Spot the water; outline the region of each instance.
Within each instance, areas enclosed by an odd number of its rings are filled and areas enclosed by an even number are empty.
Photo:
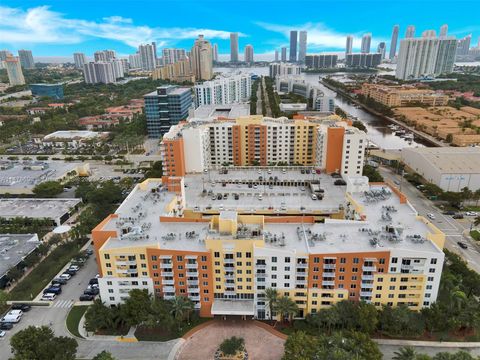
[[[418,139],[413,141],[409,141],[394,135],[391,129],[387,127],[390,123],[383,119],[367,112],[360,108],[356,108],[348,99],[327,88],[323,85],[319,83],[319,74],[301,74],[305,79],[312,84],[317,86],[322,89],[326,95],[335,97],[336,105],[349,114],[356,117],[365,124],[367,131],[367,135],[368,139],[381,148],[386,149],[401,149],[407,147],[420,147],[429,145]],[[214,68],[214,72],[219,72],[227,74],[236,72],[249,73],[260,75],[268,75],[268,67],[248,67],[244,68]],[[343,76],[343,72],[336,75]]]

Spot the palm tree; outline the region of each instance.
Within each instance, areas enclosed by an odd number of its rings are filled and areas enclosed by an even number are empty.
[[[417,355],[415,349],[410,346],[406,346],[404,347],[399,348],[399,350],[394,352],[394,357],[391,359],[396,360],[415,360]]]
[[[281,321],[283,322],[287,317],[290,321],[293,316],[295,316],[298,311],[298,307],[296,303],[288,297],[286,296],[282,296],[277,300],[275,308],[276,310],[280,315]]]
[[[269,308],[270,316],[270,320],[272,320],[272,314],[275,308],[276,304],[276,303],[278,300],[279,295],[277,290],[273,288],[269,288],[265,289],[265,298],[268,304]]]
[[[480,224],[480,216],[476,216],[478,217],[475,217],[474,222],[473,221],[474,226],[479,226]]]
[[[184,296],[175,296],[175,297],[171,302],[171,308],[170,312],[174,315],[175,319],[181,321],[186,317],[188,322],[189,320],[189,316],[191,312],[194,308],[194,304],[191,300]]]

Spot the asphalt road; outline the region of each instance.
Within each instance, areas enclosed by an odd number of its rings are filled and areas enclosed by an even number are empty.
[[[446,352],[453,353],[457,352],[461,350],[465,351],[469,353],[473,356],[480,356],[480,348],[471,348],[451,347],[445,346],[447,347],[429,346],[414,346],[417,353],[422,354],[426,354],[430,356],[434,356],[436,354],[440,352]],[[392,360],[396,354],[394,354],[401,346],[393,345],[385,345],[383,344],[378,346],[383,355],[383,360]]]
[[[400,183],[399,188],[407,197],[409,201],[414,207],[420,215],[425,216],[430,213],[435,215],[435,219],[430,221],[436,225],[439,229],[445,233],[446,237],[445,247],[449,250],[458,254],[464,259],[473,270],[480,273],[480,249],[478,245],[474,244],[472,240],[464,235],[470,228],[474,217],[466,217],[463,219],[453,219],[451,216],[442,214],[441,210],[434,206],[432,202],[424,197],[422,193],[414,186],[400,176],[394,173],[389,169],[380,167],[379,170],[383,177],[392,181],[396,181]],[[456,243],[459,241],[465,242],[469,248],[463,249]]]

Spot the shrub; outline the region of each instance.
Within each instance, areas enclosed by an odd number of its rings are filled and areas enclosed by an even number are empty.
[[[234,355],[239,351],[240,351],[244,349],[244,339],[242,338],[233,336],[233,337],[226,339],[221,343],[219,348],[220,348],[224,355]]]

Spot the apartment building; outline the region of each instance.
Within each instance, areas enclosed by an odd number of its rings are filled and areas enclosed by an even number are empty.
[[[449,96],[442,93],[438,93],[432,90],[424,89],[418,89],[413,86],[393,86],[378,84],[363,83],[362,88],[362,94],[373,99],[378,102],[390,107],[397,107],[408,106],[414,103],[419,103],[430,106],[446,106],[449,100]]]
[[[235,119],[213,120],[199,121],[194,119],[171,127],[170,131],[163,136],[161,148],[165,176],[183,176],[188,173],[202,172],[208,169],[231,165],[238,166],[263,166],[279,164],[313,166],[323,169],[330,173],[339,172],[345,175],[360,175],[363,165],[366,142],[366,134],[343,121],[336,115],[312,117],[308,121],[301,116],[294,120],[285,118],[265,118],[260,115],[242,116]],[[185,154],[189,154],[187,161]],[[187,142],[187,137],[192,140]]]
[[[202,83],[195,84],[193,88],[195,99],[195,105],[197,106],[217,104],[227,104],[243,102],[247,102],[251,95],[251,76],[248,74],[240,74],[242,73],[229,76],[223,76],[210,81],[206,81]]]
[[[171,63],[162,67],[157,68],[152,71],[152,76],[153,80],[168,80],[176,82],[188,82],[192,83],[195,82],[195,77],[192,71],[190,62],[189,58],[184,60],[179,60],[174,63]]]
[[[290,296],[298,305],[300,318],[343,300],[364,301],[378,306],[403,304],[414,310],[429,306],[436,300],[444,258],[443,249],[445,235],[427,220],[417,215],[402,193],[386,184],[368,184],[368,179],[360,176],[347,178],[347,187],[337,187],[330,175],[301,172],[297,169],[260,168],[261,180],[256,169],[249,170],[232,168],[228,172],[216,171],[177,178],[149,179],[137,185],[116,212],[105,219],[91,232],[101,276],[99,280],[101,299],[108,305],[122,303],[131,289],[147,289],[151,294],[168,300],[178,296],[185,296],[192,300],[201,316],[252,316],[262,319],[270,316],[264,292],[268,288],[276,288],[281,295]],[[322,200],[313,200],[311,195],[320,184],[324,195]],[[224,198],[219,202],[199,193],[223,193]],[[301,185],[308,191],[298,191]]]
[[[301,73],[301,66],[293,64],[285,63],[283,61],[283,48],[282,51],[282,62],[280,63],[273,63],[269,64],[269,75],[271,78],[275,78],[276,76],[295,75],[300,75]]]

